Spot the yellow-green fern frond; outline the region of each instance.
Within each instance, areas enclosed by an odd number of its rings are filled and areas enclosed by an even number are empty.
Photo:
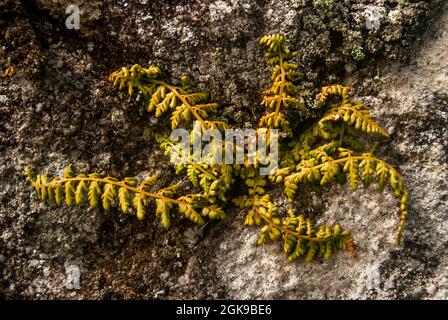
[[[284,181],[284,192],[291,201],[294,198],[301,183],[315,183],[324,185],[333,180],[341,173],[345,173],[353,189],[358,188],[360,179],[366,186],[376,179],[381,190],[388,184],[396,197],[400,202],[400,221],[397,233],[397,243],[400,243],[402,237],[404,225],[407,213],[407,207],[408,193],[405,187],[402,179],[394,168],[382,160],[378,159],[372,153],[364,153],[356,156],[350,149],[339,148],[337,156],[333,158],[329,156],[323,155],[322,150],[316,150],[315,157],[307,160],[302,160],[296,167],[293,172],[290,168],[278,170],[276,176],[272,177],[277,181]]]
[[[284,206],[278,206],[269,193],[277,184],[282,184],[284,192],[289,200],[293,200],[302,184],[308,183],[315,191],[322,191],[329,182],[349,183],[353,189],[377,182],[380,190],[389,187],[400,202],[400,220],[398,225],[397,242],[401,242],[407,211],[408,193],[401,177],[389,164],[373,155],[377,147],[370,148],[362,132],[387,137],[387,132],[379,126],[364,105],[351,99],[348,87],[336,84],[322,88],[313,107],[319,107],[310,112],[301,91],[302,74],[294,60],[297,55],[286,46],[285,37],[279,33],[261,37],[260,44],[266,48],[265,56],[271,68],[270,76],[271,84],[263,93],[262,104],[266,112],[260,119],[253,138],[257,141],[267,131],[266,145],[270,148],[279,139],[280,168],[269,177],[260,175],[258,169],[271,160],[264,152],[213,137],[219,143],[207,145],[207,152],[186,146],[193,150],[184,150],[185,144],[177,144],[165,137],[156,138],[175,166],[177,176],[184,173],[198,193],[178,195],[179,184],[159,189],[156,175],[142,180],[130,177],[121,180],[111,177],[103,177],[95,173],[75,175],[71,167],[65,168],[62,178],[49,178],[43,174],[34,175],[29,168],[25,168],[25,175],[42,201],[60,206],[64,201],[69,207],[85,203],[92,208],[103,209],[107,211],[117,208],[123,212],[135,214],[139,220],[143,220],[148,212],[153,212],[163,228],[168,229],[178,216],[203,226],[207,221],[226,218],[222,207],[230,201],[245,211],[244,225],[261,227],[259,245],[275,240],[282,240],[284,253],[292,261],[302,256],[307,263],[320,258],[326,260],[337,251],[344,250],[355,256],[355,247],[351,234],[339,225],[314,227],[312,220],[301,215],[295,215],[293,211],[283,214]],[[157,66],[145,67],[136,64],[129,68],[124,67],[110,75],[109,80],[116,86],[143,103],[146,110],[158,118],[169,116],[168,124],[172,130],[183,127],[191,129],[187,137],[190,145],[202,145],[204,134],[209,129],[217,129],[221,133],[230,126],[226,121],[215,116],[219,109],[219,104],[212,101],[207,93],[194,91],[187,76],[182,76],[177,82],[167,81]],[[233,156],[243,151],[242,164],[222,164],[220,161],[230,143]],[[232,199],[228,198],[242,191],[234,185],[240,185],[246,192]],[[274,129],[280,129],[280,134],[273,136]]]
[[[300,94],[300,89],[297,85],[301,78],[301,74],[296,64],[289,60],[294,56],[285,45],[285,39],[283,35],[276,34],[264,36],[260,41],[260,44],[268,46],[268,50],[265,56],[268,60],[268,64],[273,66],[271,78],[272,82],[271,87],[264,91],[263,106],[274,111],[262,117],[259,127],[281,128],[288,132],[290,131],[284,112],[287,108],[300,109],[304,109],[303,103]]]
[[[140,92],[149,95],[153,94],[156,85],[152,82],[159,77],[161,72],[159,68],[155,66],[151,66],[147,68],[144,68],[137,64],[135,64],[129,69],[125,67],[121,68],[121,69],[110,74],[109,81],[113,82],[114,86],[119,86],[119,90],[126,89],[131,96],[136,89]]]
[[[248,188],[248,194],[232,199],[233,203],[239,207],[247,210],[247,215],[244,224],[249,226],[261,224],[264,219],[269,219],[276,215],[278,211],[277,207],[270,199],[270,195],[266,193],[264,188],[267,184],[267,180],[259,176],[254,176],[256,177],[246,179],[245,183]]]
[[[173,197],[179,187],[176,185],[153,191],[148,191],[155,183],[155,176],[145,179],[139,183],[136,178],[130,177],[120,180],[110,177],[102,177],[94,173],[87,175],[82,174],[74,176],[71,168],[64,169],[64,177],[49,180],[46,175],[39,174],[35,177],[30,169],[26,167],[25,172],[27,179],[35,190],[41,200],[61,205],[63,196],[68,206],[78,205],[86,201],[91,208],[97,208],[101,205],[107,212],[113,206],[117,206],[122,212],[127,213],[132,207],[139,221],[145,218],[150,199],[153,200],[156,208],[155,213],[161,220],[162,226],[167,229],[170,225],[169,211],[176,205],[180,212],[198,224],[203,224],[205,220],[196,212],[203,209],[204,216],[213,219],[225,217],[224,211],[216,204],[211,204],[200,194],[185,195],[177,199]]]
[[[334,227],[320,226],[317,230],[313,228],[311,219],[306,219],[303,215],[295,216],[291,211],[288,217],[284,218],[282,222],[282,233],[284,253],[288,256],[288,260],[292,261],[300,257],[304,257],[305,261],[308,262],[321,258],[328,260],[332,254],[340,250],[348,251],[354,257],[356,253],[354,243],[349,230],[343,230],[338,223]]]
[[[322,88],[318,98],[318,105],[323,105],[328,102],[333,97],[337,97],[341,102],[342,103],[347,103],[349,100],[349,92],[350,88],[337,84],[335,85],[327,86]]]
[[[330,109],[320,120],[318,124],[325,132],[324,126],[326,122],[331,121],[342,121],[346,124],[353,127],[366,133],[372,133],[380,135],[388,138],[388,133],[374,121],[374,117],[368,110],[364,109],[364,105],[361,103],[347,103],[345,104],[339,104],[332,107]]]
[[[119,85],[119,89],[127,88],[129,94],[132,95],[135,91],[142,95],[148,112],[154,113],[155,117],[160,117],[169,111],[171,112],[171,128],[174,129],[178,128],[182,122],[190,123],[194,120],[198,121],[206,128],[217,128],[223,131],[227,126],[226,122],[219,121],[211,121],[206,119],[219,107],[217,103],[207,102],[209,98],[208,93],[197,92],[193,92],[189,85],[189,82],[181,78],[178,85],[168,83],[160,77],[160,68],[153,66],[144,68],[139,65],[135,65],[128,69],[124,67],[120,70],[112,73],[109,78],[115,85]]]
[[[389,134],[374,121],[374,116],[367,110],[365,108],[364,104],[352,101],[349,95],[349,88],[339,85],[331,85],[333,86],[324,87],[321,92],[318,99],[318,105],[324,106],[327,110],[321,119],[317,122],[317,126],[322,130],[321,134],[324,138],[328,138],[325,127],[328,122],[334,122],[341,121],[350,126],[367,133],[372,133],[387,137]]]
[[[273,34],[269,35],[266,35],[262,37],[259,41],[260,45],[266,45],[269,49],[269,51],[279,51],[284,50],[284,46],[285,38],[283,35],[279,34]]]

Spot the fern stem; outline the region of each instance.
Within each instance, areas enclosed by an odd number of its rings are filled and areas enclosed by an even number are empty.
[[[299,239],[318,242],[325,242],[329,240],[327,239],[334,238],[334,237],[335,236],[324,239],[319,239],[314,237],[302,235],[302,234],[295,232],[291,230],[286,226],[282,226],[280,227],[273,222],[270,218],[263,216],[265,215],[260,214],[260,215],[264,221],[272,227],[282,230],[280,231],[286,235],[289,234],[296,236]]]
[[[362,155],[360,156],[351,156],[340,158],[335,160],[327,161],[324,163],[310,167],[306,168],[313,169],[319,169],[325,165],[327,163],[344,163],[348,160],[350,159],[357,160],[373,160],[380,163],[389,168],[392,168],[395,172],[396,170],[384,161],[374,156],[370,155]],[[403,178],[396,171],[397,176],[401,179]]]
[[[281,226],[277,225],[273,222],[271,218],[266,216],[259,211],[258,208],[259,207],[255,200],[255,196],[252,196],[252,207],[257,208],[257,212],[259,212],[259,216],[272,228],[273,227],[279,229],[282,233],[287,234],[291,234],[295,236],[300,239],[311,241],[322,242],[328,241],[329,238],[325,239],[319,239],[314,237],[302,235],[302,234],[295,232],[291,230],[286,226]],[[258,185],[259,177],[258,175],[255,179],[254,190]]]
[[[210,173],[204,169],[203,170],[202,166],[198,165],[199,166],[194,167],[203,173],[209,178],[211,179],[215,179],[217,178]]]
[[[119,181],[115,181],[105,178],[83,177],[74,177],[72,178],[66,178],[58,179],[57,181],[62,183],[66,182],[77,181],[84,181],[97,182],[109,184],[124,188],[135,193],[137,193],[153,198],[162,200],[166,202],[170,202],[176,204],[180,204],[185,206],[192,207],[192,205],[186,202],[174,199],[168,197],[145,191],[141,189],[130,186],[124,183]],[[52,182],[44,184],[32,182],[34,187],[46,187]]]
[[[338,145],[336,146],[340,147],[342,144],[345,131],[346,127],[345,124],[342,124],[340,134],[340,140],[339,138]]]
[[[274,117],[274,121],[276,121],[280,112],[281,105],[283,98],[283,94],[284,92],[286,72],[285,72],[283,56],[281,52],[279,52],[279,66],[281,70],[281,83],[279,93],[277,100],[275,112]]]
[[[204,128],[207,128],[207,124],[197,112],[191,105],[188,101],[178,90],[179,88],[168,84],[162,81],[156,81],[154,82],[164,86],[174,93],[175,96],[183,102],[183,103],[190,111],[194,116],[201,124]]]

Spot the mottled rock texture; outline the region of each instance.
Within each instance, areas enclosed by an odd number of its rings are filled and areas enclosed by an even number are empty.
[[[447,5],[440,1],[375,0],[365,1],[307,0],[257,1],[253,0],[181,1],[78,1],[81,12],[80,31],[65,28],[66,6],[77,1],[39,0],[22,1],[0,0],[0,71],[11,65],[18,71],[13,77],[0,79],[0,297],[45,299],[66,298],[279,298],[296,299],[387,298],[448,299],[448,193],[447,189],[448,23]],[[178,179],[155,143],[154,135],[164,129],[162,121],[155,123],[139,104],[116,92],[106,78],[112,70],[135,63],[159,65],[171,77],[189,74],[196,86],[208,92],[224,106],[224,114],[232,125],[255,124],[261,114],[260,91],[268,85],[269,75],[258,40],[262,35],[272,32],[286,34],[290,47],[299,52],[298,62],[306,75],[306,94],[309,102],[320,86],[337,82],[351,85],[357,98],[367,104],[392,137],[382,145],[380,155],[398,168],[407,182],[411,196],[408,222],[403,246],[399,248],[394,245],[394,231],[397,222],[395,202],[387,193],[379,194],[371,188],[353,192],[346,186],[332,186],[323,195],[311,192],[303,199],[308,205],[302,210],[321,223],[331,224],[338,221],[353,232],[358,248],[358,257],[354,260],[344,253],[337,254],[328,262],[288,263],[277,244],[256,247],[257,230],[243,227],[244,215],[237,210],[229,210],[228,219],[199,228],[180,220],[166,233],[150,217],[141,223],[134,217],[113,212],[106,214],[85,208],[52,208],[37,201],[22,175],[23,165],[28,164],[49,174],[61,174],[62,169],[70,163],[81,172],[95,171],[121,177],[162,172],[166,181]],[[66,267],[76,265],[81,271],[80,290],[66,289]],[[378,29],[366,29],[366,10],[374,10],[382,15]],[[286,200],[279,196],[277,201],[280,206]]]

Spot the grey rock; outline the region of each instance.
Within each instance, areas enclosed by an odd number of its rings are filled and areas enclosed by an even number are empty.
[[[349,1],[315,0],[286,1],[224,0],[211,1],[195,0],[183,5],[165,1],[78,1],[83,12],[80,30],[68,30],[78,35],[73,37],[56,29],[64,23],[67,1],[35,0],[40,19],[33,22],[20,1],[3,1],[0,5],[8,26],[0,31],[0,66],[15,65],[17,72],[15,77],[0,80],[0,260],[2,267],[1,298],[79,299],[128,298],[212,298],[359,299],[448,298],[448,257],[446,248],[448,229],[447,159],[448,63],[448,11],[441,1],[391,0],[386,7],[383,0]],[[329,261],[306,264],[301,261],[287,263],[279,244],[256,246],[257,230],[243,226],[244,216],[239,210],[228,208],[228,219],[198,228],[180,219],[166,233],[152,217],[140,222],[132,215],[67,207],[53,208],[38,201],[20,172],[26,164],[50,175],[61,175],[64,167],[71,164],[82,173],[94,171],[120,177],[160,173],[162,185],[180,181],[155,142],[155,136],[163,127],[165,119],[152,118],[139,103],[116,91],[107,80],[108,74],[124,65],[135,63],[160,65],[166,75],[176,78],[187,73],[193,83],[223,105],[223,117],[234,120],[239,126],[252,127],[263,111],[259,108],[260,92],[269,84],[269,72],[258,44],[260,36],[273,32],[286,34],[289,45],[299,52],[298,60],[307,78],[304,87],[304,102],[312,104],[317,88],[335,82],[350,84],[357,99],[367,104],[378,120],[391,134],[378,153],[400,170],[410,191],[410,207],[403,247],[394,244],[394,233],[397,223],[395,199],[388,192],[378,193],[372,188],[353,191],[346,186],[333,185],[322,195],[311,192],[303,197],[300,209],[314,217],[317,223],[332,224],[338,222],[353,232],[358,249],[357,259],[340,252]],[[83,266],[80,290],[71,291],[65,289],[65,260]],[[366,29],[366,11],[372,7],[382,16],[378,29]],[[284,209],[289,205],[278,191],[276,202]]]

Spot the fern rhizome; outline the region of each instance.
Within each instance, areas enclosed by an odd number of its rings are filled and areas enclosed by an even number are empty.
[[[377,124],[362,103],[351,100],[347,86],[335,85],[322,88],[313,107],[320,112],[320,117],[300,121],[302,115],[310,109],[304,105],[301,93],[302,75],[294,61],[295,54],[286,47],[284,36],[276,34],[264,36],[259,43],[267,48],[266,59],[272,70],[272,84],[263,94],[262,104],[267,110],[260,120],[256,135],[263,133],[271,136],[275,128],[279,130],[279,168],[269,176],[261,176],[258,169],[262,161],[255,155],[256,161],[252,163],[246,161],[242,164],[219,164],[212,161],[199,163],[195,162],[176,164],[176,174],[184,173],[198,192],[190,194],[179,194],[179,186],[173,185],[154,191],[157,177],[153,176],[138,182],[136,178],[117,179],[112,177],[102,177],[94,173],[74,175],[70,167],[65,169],[63,177],[50,179],[44,174],[35,175],[27,168],[25,174],[41,200],[60,205],[65,202],[69,207],[87,201],[90,207],[108,210],[115,205],[124,213],[133,212],[142,220],[150,207],[165,228],[169,228],[174,209],[182,216],[200,225],[211,219],[223,219],[226,215],[224,209],[232,203],[242,209],[246,215],[244,225],[261,227],[261,233],[258,243],[263,244],[278,239],[282,241],[285,253],[290,261],[303,257],[308,262],[321,258],[327,259],[337,250],[345,250],[355,256],[355,246],[350,232],[339,225],[314,227],[311,219],[290,210],[283,212],[276,206],[268,192],[279,185],[288,199],[292,202],[300,185],[309,184],[316,190],[333,181],[341,183],[348,181],[352,189],[358,188],[360,182],[366,186],[376,180],[380,190],[389,187],[399,202],[400,209],[396,241],[401,244],[406,216],[408,193],[400,176],[393,167],[374,155],[375,147],[368,149],[360,134],[387,137],[387,132]],[[136,92],[148,111],[159,117],[170,114],[170,125],[172,129],[193,127],[189,134],[192,141],[205,129],[225,130],[229,126],[223,121],[213,120],[219,107],[217,103],[210,102],[208,94],[194,91],[187,78],[183,77],[175,84],[167,82],[162,76],[159,68],[154,66],[146,68],[136,65],[111,73],[109,80],[121,90],[126,89],[131,97]],[[169,138],[161,137],[159,141],[166,154],[176,154],[176,145]],[[245,186],[246,194],[233,198],[232,188],[237,185]],[[224,148],[225,141],[218,146]]]

